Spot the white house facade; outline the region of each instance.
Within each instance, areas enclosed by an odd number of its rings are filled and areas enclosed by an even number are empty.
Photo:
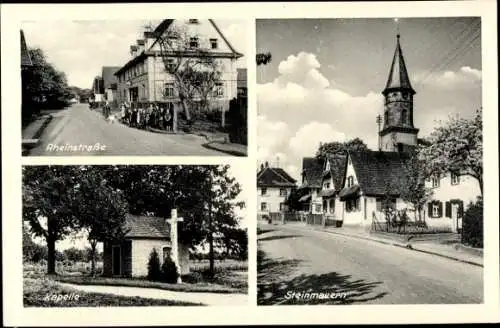
[[[257,175],[257,204],[258,208],[257,211],[259,217],[269,216],[272,213],[279,213],[285,211],[287,198],[296,187],[296,181],[286,172],[280,168],[276,168],[270,167],[267,162],[266,164],[262,165]]]

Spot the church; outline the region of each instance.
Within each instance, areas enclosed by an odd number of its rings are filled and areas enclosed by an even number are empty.
[[[369,229],[374,224],[386,222],[383,207],[388,205],[395,210],[412,209],[412,205],[406,202],[400,197],[402,187],[406,182],[405,162],[410,158],[412,150],[421,144],[425,146],[425,142],[418,138],[419,129],[414,126],[414,98],[416,92],[411,85],[398,33],[394,53],[386,85],[382,93],[384,97],[384,108],[383,119],[378,121],[384,125],[379,132],[379,151],[348,152],[348,156],[329,158],[321,165],[323,173],[315,174],[322,177],[318,185],[320,191],[309,197],[308,202],[321,204],[324,220],[333,220],[347,226],[361,226]],[[439,230],[457,232],[461,230],[461,219],[466,206],[477,199],[481,193],[477,184],[472,178],[451,171],[448,175],[431,177],[426,182],[426,187],[432,190],[432,199],[424,206],[422,217],[427,226]],[[416,216],[409,214],[409,220],[415,220]]]

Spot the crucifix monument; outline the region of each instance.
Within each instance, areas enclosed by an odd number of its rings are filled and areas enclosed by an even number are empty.
[[[170,236],[172,248],[172,259],[176,266],[179,274],[177,283],[182,283],[181,276],[181,272],[182,272],[179,261],[179,252],[178,229],[178,222],[184,222],[183,218],[177,216],[177,209],[171,209],[171,218],[166,221],[170,224]]]

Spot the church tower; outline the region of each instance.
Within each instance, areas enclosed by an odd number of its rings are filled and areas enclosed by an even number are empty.
[[[405,151],[409,146],[417,146],[417,135],[419,130],[414,127],[413,122],[413,97],[416,93],[411,86],[400,43],[400,36],[398,33],[397,38],[397,43],[390,70],[388,80],[385,88],[382,93],[385,99],[384,111],[383,128],[379,133],[381,148],[382,151]]]

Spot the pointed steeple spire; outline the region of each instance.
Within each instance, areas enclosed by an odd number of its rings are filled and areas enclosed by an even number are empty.
[[[391,90],[399,90],[404,89],[408,90],[414,94],[416,93],[411,86],[402,51],[400,44],[400,35],[398,32],[397,37],[397,43],[392,62],[386,86],[383,92],[384,95],[388,93]]]

